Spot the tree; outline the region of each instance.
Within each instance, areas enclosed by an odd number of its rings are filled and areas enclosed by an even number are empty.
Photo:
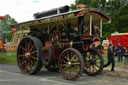
[[[77,8],[75,7],[79,4],[85,4],[87,8],[97,8],[104,11],[106,13],[110,16],[112,21],[111,24],[105,25],[103,25],[103,35],[102,39],[104,39],[110,35],[110,34],[116,32],[114,31],[123,32],[128,32],[128,24],[127,26],[128,18],[128,10],[127,12],[128,6],[128,0],[76,0],[75,3],[76,4],[71,4],[71,9],[73,10]]]
[[[11,25],[17,23],[15,19],[13,17],[12,19],[10,15],[5,15],[5,17],[4,15],[5,19],[1,20],[0,26],[1,25],[3,31],[12,31],[12,29],[10,27]],[[10,41],[12,34],[13,33],[4,33],[3,36],[3,40],[6,41],[6,40]]]

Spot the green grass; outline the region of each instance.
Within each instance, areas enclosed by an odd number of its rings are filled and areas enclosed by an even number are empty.
[[[4,53],[0,53],[0,64],[17,64],[16,56],[16,52],[8,52]],[[125,66],[124,63],[124,55],[123,58],[123,62],[121,63],[118,62],[118,58],[119,57],[115,56],[115,65],[118,66],[122,66],[120,67]],[[103,51],[106,53],[103,55],[104,61],[105,65],[106,64],[108,60],[107,59],[107,51]],[[128,66],[128,65],[127,64],[127,66]]]
[[[8,52],[4,53],[0,53],[0,64],[17,64],[16,57],[16,52]]]

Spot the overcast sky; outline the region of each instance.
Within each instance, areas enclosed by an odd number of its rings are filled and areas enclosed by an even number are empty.
[[[69,5],[75,2],[75,0],[0,0],[0,16],[4,16],[4,15],[8,14],[18,22],[22,22],[32,20],[34,19],[33,16],[34,13],[43,11],[55,8],[66,5]]]

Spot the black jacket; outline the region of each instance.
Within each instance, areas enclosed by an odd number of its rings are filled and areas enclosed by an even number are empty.
[[[113,48],[112,50],[109,46],[108,51],[108,58],[109,60],[113,60],[114,59],[114,55]]]

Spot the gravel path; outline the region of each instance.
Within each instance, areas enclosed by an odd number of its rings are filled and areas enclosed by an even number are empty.
[[[76,81],[72,81],[66,80],[58,73],[48,72],[47,70],[43,69],[37,74],[35,75],[26,75],[20,72],[19,68],[15,65],[10,65],[0,64],[0,85],[128,85],[128,80],[127,78],[113,77],[106,75],[106,72],[110,72],[106,70],[100,75],[98,75],[94,77],[87,76],[86,74],[83,74],[81,78]]]

